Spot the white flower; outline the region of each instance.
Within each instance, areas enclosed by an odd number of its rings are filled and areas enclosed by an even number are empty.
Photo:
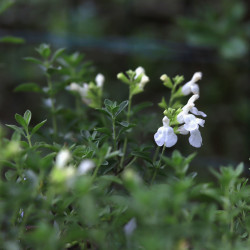
[[[191,93],[200,95],[199,94],[199,85],[195,83],[202,78],[202,73],[200,72],[196,72],[193,76],[191,80],[184,85],[181,90],[182,90],[183,95],[189,95]]]
[[[50,98],[43,99],[43,102],[46,107],[51,108],[52,106],[52,99],[51,98]]]
[[[78,84],[73,82],[74,83],[72,83],[68,86],[66,88],[67,90],[79,92],[81,88]]]
[[[147,82],[149,82],[149,78],[145,73],[145,71],[143,67],[140,66],[136,68],[135,73],[136,73],[135,78],[136,79],[140,76],[141,76],[141,80],[138,84],[139,87],[142,91],[144,87]]]
[[[77,171],[78,175],[83,175],[87,173],[89,171],[95,167],[95,165],[93,161],[89,159],[86,159],[82,161],[79,166]]]
[[[204,117],[206,117],[206,114],[204,112],[200,111],[196,108],[194,103],[199,97],[199,95],[195,94],[197,95],[193,95],[188,101],[187,104],[183,107],[181,112],[177,115],[177,120],[180,124],[183,123],[184,123],[184,117],[190,112],[194,114],[195,115],[200,115]]]
[[[198,110],[194,105],[194,101],[195,101],[200,97],[197,95],[193,95],[189,100],[187,104],[182,108],[182,112],[181,113],[177,115],[177,121],[181,124],[185,123],[183,124],[185,125],[180,126],[178,130],[181,134],[186,135],[190,132],[189,143],[193,146],[199,148],[202,144],[202,138],[199,130],[199,126],[204,126],[205,120],[198,118],[195,117],[195,115],[199,115],[205,117],[207,115],[203,112]],[[193,114],[189,114],[190,111]]]
[[[135,71],[136,75],[135,74],[135,79],[138,78],[142,73],[144,76],[145,72],[145,71],[143,67],[139,66],[140,67],[137,67]]]
[[[127,237],[132,235],[137,226],[136,220],[137,219],[133,218],[124,226],[124,230],[125,234]]]
[[[87,83],[83,83],[83,84],[81,87],[79,84],[75,83],[71,83],[66,89],[71,91],[78,92],[80,94],[82,101],[88,105],[92,102],[91,101],[89,98],[87,98],[88,91],[89,89],[89,85]]]
[[[162,121],[163,122],[163,126],[158,129],[154,136],[154,139],[156,143],[158,146],[162,146],[164,145],[167,147],[171,147],[176,144],[177,140],[178,139],[176,134],[174,132],[173,128],[169,126],[169,120],[167,116],[165,116]]]
[[[98,73],[95,79],[96,85],[101,88],[102,88],[105,80],[105,78],[103,74],[99,73],[99,75]]]
[[[63,149],[57,154],[56,161],[56,167],[60,169],[64,168],[70,159],[71,155],[69,151],[70,150],[64,149]]]

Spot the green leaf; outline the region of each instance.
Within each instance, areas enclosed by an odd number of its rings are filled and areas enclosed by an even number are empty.
[[[235,170],[236,176],[240,176],[242,173],[244,169],[244,163],[240,162],[242,163],[238,164]]]
[[[60,49],[56,50],[51,59],[52,64],[65,50],[65,48],[58,48]]]
[[[127,99],[126,101],[124,101],[121,103],[120,103],[118,111],[115,113],[115,117],[116,116],[122,112],[128,105],[128,104],[129,103]]]
[[[27,124],[25,120],[21,115],[17,114],[15,114],[15,118],[18,123],[25,129],[27,129]]]
[[[38,84],[34,83],[25,83],[21,84],[14,89],[15,92],[34,92],[41,93],[43,92],[41,88]]]
[[[166,101],[164,97],[162,97],[162,99],[160,103],[158,103],[158,106],[166,110],[167,109],[167,105]]]
[[[16,131],[12,134],[11,139],[13,141],[20,141],[21,139],[21,134],[18,132]]]
[[[141,158],[147,161],[152,164],[152,160],[151,159],[148,155],[147,153],[136,151],[135,151],[130,154],[139,158]]]
[[[5,175],[5,176],[8,181],[15,180],[17,175],[17,172],[14,170],[10,170],[6,172]]]
[[[130,124],[126,121],[121,121],[123,122],[118,122],[120,125],[127,128]]]
[[[113,106],[113,102],[111,100],[107,99],[104,100],[104,105],[107,107],[112,107]]]
[[[22,128],[18,127],[15,125],[10,125],[6,124],[7,127],[11,128],[20,134],[24,135],[25,136],[24,132]]]
[[[122,185],[122,180],[119,178],[115,176],[111,175],[104,175],[99,177],[100,180],[104,180],[110,182],[114,182],[118,184]]]
[[[100,127],[102,128],[96,128],[95,130],[101,133],[105,134],[109,136],[112,136],[112,134],[109,129],[105,127]]]
[[[36,64],[42,65],[43,63],[43,62],[35,58],[31,57],[25,57],[24,60],[35,63]]]
[[[7,1],[3,1],[0,5],[0,14],[2,14],[4,12],[14,4],[16,2],[13,0],[5,0]]]
[[[187,157],[186,158],[185,160],[187,164],[188,162],[188,164],[196,157],[197,153],[197,152],[195,152],[191,154]]]
[[[39,54],[45,59],[46,59],[50,56],[51,52],[50,46],[47,44],[42,44],[36,49]]]
[[[30,122],[31,118],[32,115],[30,110],[28,110],[24,113],[24,117],[22,118],[24,118],[27,125],[28,126]]]
[[[25,43],[25,40],[22,38],[11,36],[6,36],[0,39],[1,44],[2,43],[8,43],[21,44]]]
[[[102,108],[102,109],[97,108],[96,110],[97,110],[106,115],[107,116],[108,116],[112,117],[112,113],[109,112],[106,108]]]
[[[32,135],[38,131],[45,123],[47,120],[47,119],[43,121],[38,124],[32,129],[31,134]]]
[[[145,102],[141,103],[137,105],[136,104],[133,108],[133,114],[134,114],[148,107],[154,106],[153,105],[153,103],[151,102]]]

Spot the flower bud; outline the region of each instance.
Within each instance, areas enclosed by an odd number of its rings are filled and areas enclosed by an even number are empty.
[[[88,159],[86,159],[82,161],[79,166],[77,172],[78,175],[83,175],[87,173],[89,171],[95,167],[95,165],[93,161]]]
[[[65,167],[68,162],[70,159],[71,155],[69,151],[70,150],[64,149],[62,150],[58,153],[58,154],[56,158],[56,167],[60,169]]]

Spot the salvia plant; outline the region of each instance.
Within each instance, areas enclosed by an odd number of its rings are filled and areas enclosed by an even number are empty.
[[[166,93],[159,104],[162,109],[162,123],[156,119],[148,112],[143,112],[153,103],[147,102],[134,105],[134,99],[147,88],[150,80],[143,67],[117,74],[117,84],[126,84],[128,88],[127,100],[120,102],[110,99],[105,99],[105,77],[102,73],[94,74],[92,64],[85,61],[83,56],[78,53],[69,54],[63,49],[52,51],[49,45],[43,44],[36,49],[38,57],[27,57],[25,60],[38,66],[43,76],[41,83],[23,83],[16,87],[15,91],[26,91],[39,93],[47,115],[35,125],[30,110],[15,115],[16,124],[0,126],[0,241],[1,249],[172,249],[176,250],[199,249],[249,249],[250,209],[249,187],[243,174],[244,168],[243,163],[236,166],[224,166],[217,170],[211,169],[214,180],[205,182],[196,177],[197,173],[190,171],[189,166],[196,153],[184,157],[178,150],[168,149],[174,146],[178,147],[178,138],[185,135],[187,139],[187,147],[199,148],[203,144],[201,131],[204,126],[206,114],[197,108],[200,95],[198,82],[202,79],[202,72],[196,72],[190,81],[185,82],[183,76],[170,77],[163,73],[159,80],[166,88]],[[9,138],[3,134],[10,130],[14,132]],[[146,125],[152,121],[153,130]]]

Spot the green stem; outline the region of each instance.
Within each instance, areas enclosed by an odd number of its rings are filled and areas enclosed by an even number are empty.
[[[92,180],[93,182],[96,177],[98,172],[101,165],[100,162],[96,167],[92,176]]]
[[[175,94],[176,85],[174,83],[173,89],[172,87],[171,94],[169,103],[169,107],[171,107],[173,102],[175,98],[174,94]]]
[[[158,156],[160,149],[160,147],[158,146],[153,157],[153,162],[155,162]]]
[[[77,96],[75,99],[76,111],[77,115],[81,117],[82,110],[81,107],[81,101],[80,96]]]
[[[27,136],[25,136],[28,142],[30,148],[32,148],[31,137],[29,133],[29,132],[28,128],[25,129],[26,135]]]
[[[114,149],[116,152],[117,148],[116,133],[115,120],[115,119],[112,119],[112,127],[113,133],[112,135],[113,139]]]
[[[129,101],[128,106],[127,119],[128,124],[130,120],[130,116],[131,114],[130,115],[131,110],[132,100],[132,96],[133,95],[129,94]]]
[[[28,141],[30,149],[31,148],[32,148],[31,138],[29,133],[30,132],[26,131],[27,134],[26,137]]]
[[[159,161],[155,169],[151,180],[151,184],[153,184],[154,181],[159,168],[160,168],[162,157],[164,153],[166,146],[164,145],[163,147]]]
[[[136,161],[137,157],[134,157],[124,168],[124,169],[128,167],[134,163]]]
[[[51,100],[51,105],[52,119],[52,123],[54,135],[54,138],[58,137],[57,136],[57,123],[55,113],[55,104],[52,91],[53,91],[53,88],[50,75],[48,73],[47,76],[47,80],[50,94],[49,95],[49,96]]]
[[[23,218],[21,224],[19,228],[19,233],[18,231],[19,238],[22,238],[24,233],[26,232],[26,224],[31,213],[33,208],[33,204],[30,204],[26,210],[27,211],[23,211]]]
[[[120,168],[123,168],[123,165],[126,153],[128,138],[129,137],[126,137],[124,143],[123,147],[122,156],[120,163]],[[129,94],[128,112],[127,113],[127,122],[129,123],[130,120],[132,100],[132,96],[133,95]]]

